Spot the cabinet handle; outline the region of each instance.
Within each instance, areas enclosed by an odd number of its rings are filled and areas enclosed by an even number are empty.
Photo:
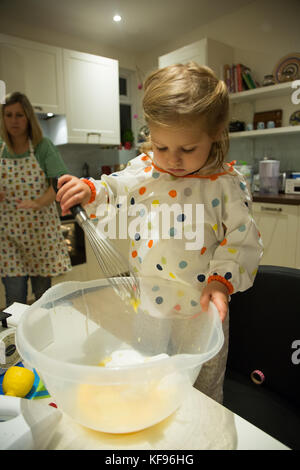
[[[91,136],[94,135],[98,136],[99,139],[98,139],[100,143],[101,133],[102,132],[88,132],[87,135],[87,144],[89,140],[90,135]]]
[[[261,211],[267,211],[278,212],[282,212],[282,208],[274,207],[269,207],[261,206]]]
[[[34,106],[34,109],[38,111],[43,111],[43,108],[40,106]]]

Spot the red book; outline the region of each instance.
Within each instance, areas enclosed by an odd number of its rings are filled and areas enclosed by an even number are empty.
[[[238,87],[237,91],[239,92],[243,91],[243,85],[242,74],[242,70],[244,66],[242,64],[238,64],[236,65],[237,75],[237,83]]]

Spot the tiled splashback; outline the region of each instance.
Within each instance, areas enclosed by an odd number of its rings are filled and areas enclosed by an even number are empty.
[[[137,151],[134,149],[129,150],[107,149],[102,149],[97,146],[82,144],[70,144],[66,145],[57,146],[67,167],[70,174],[80,177],[83,175],[82,168],[85,163],[87,163],[89,167],[89,175],[95,178],[99,178],[102,172],[100,167],[108,165],[112,167],[117,164],[125,164],[137,155]]]
[[[266,136],[262,138],[251,139],[247,138],[230,140],[230,148],[227,161],[237,160],[246,162],[254,166],[254,173],[258,173],[259,161],[265,157],[280,160],[280,171],[300,171],[300,135],[287,135],[285,136]],[[85,162],[89,165],[90,176],[98,178],[101,174],[101,167],[104,165],[112,166],[118,164],[125,164],[137,155],[137,151],[134,149],[130,150],[102,149],[96,146],[81,144],[70,144],[59,146],[58,148],[70,173],[78,177],[82,176],[82,168]]]
[[[289,170],[294,171],[300,171],[300,134],[298,135],[272,136],[267,136],[254,139],[248,138],[230,140],[230,150],[226,160],[229,161],[235,160],[240,161],[245,161],[254,167],[254,173],[258,173],[259,161],[266,157],[273,159],[280,160],[280,171],[284,172]]]

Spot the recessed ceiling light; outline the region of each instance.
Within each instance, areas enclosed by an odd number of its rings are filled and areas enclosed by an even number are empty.
[[[122,19],[120,15],[115,15],[113,18],[114,21],[117,22],[121,21],[121,19]]]

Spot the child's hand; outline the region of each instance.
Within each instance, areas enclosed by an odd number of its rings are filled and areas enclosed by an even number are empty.
[[[57,187],[58,189],[56,197],[56,201],[60,203],[62,211],[62,216],[63,216],[69,213],[69,209],[75,205],[80,204],[84,205],[87,204],[91,196],[91,190],[89,186],[77,177],[69,175],[62,175],[58,180]]]
[[[228,311],[229,293],[227,287],[222,283],[218,281],[211,281],[203,290],[200,299],[200,303],[203,311],[207,311],[209,304],[210,299],[214,303],[217,308],[222,322],[225,320]]]

